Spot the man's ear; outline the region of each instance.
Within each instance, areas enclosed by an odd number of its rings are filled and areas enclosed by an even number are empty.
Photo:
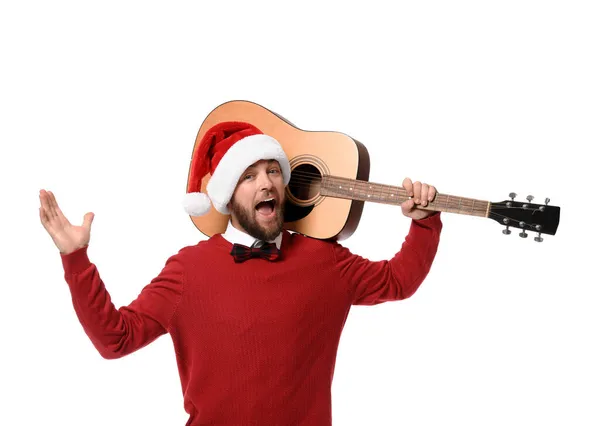
[[[235,190],[231,197],[226,206],[231,213],[231,211],[233,202],[235,195]],[[237,187],[236,188],[237,190]]]
[[[226,206],[231,212],[231,206],[232,208],[233,201],[236,195],[237,190],[239,185],[239,183],[237,183],[235,188]]]

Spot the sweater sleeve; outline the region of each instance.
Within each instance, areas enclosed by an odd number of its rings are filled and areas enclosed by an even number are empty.
[[[442,227],[439,211],[426,218],[419,220],[412,220],[409,231],[401,248],[391,260],[371,261],[360,256],[353,254],[346,248],[337,243],[333,244],[337,266],[343,280],[347,283],[351,292],[353,305],[374,305],[388,301],[405,299],[414,294],[429,272],[437,251]]]
[[[65,279],[69,287],[75,312],[86,333],[102,357],[109,359],[116,359],[131,353],[147,345],[169,330],[170,322],[174,314],[183,290],[183,269],[181,259],[178,254],[169,257],[159,275],[143,288],[137,298],[128,305],[116,309],[95,265],[89,261],[86,246],[68,254],[60,253],[63,266]]]

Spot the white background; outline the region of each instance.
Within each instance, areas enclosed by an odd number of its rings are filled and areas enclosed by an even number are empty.
[[[184,425],[186,420],[172,344],[168,335],[124,359],[102,360],[84,333],[74,313],[57,250],[38,219],[39,189],[53,190],[66,216],[78,225],[87,211],[96,213],[89,252],[117,306],[128,304],[180,248],[203,239],[181,206],[193,144],[202,121],[215,106],[232,99],[249,99],[277,112],[304,130],[339,130],[365,143],[371,156],[371,181],[399,185],[405,176],[435,185],[440,192],[492,201],[506,200],[510,191],[563,207],[559,231],[541,243],[501,234],[502,227],[492,220],[445,213],[442,240],[430,275],[412,299],[369,307],[353,307],[342,335],[332,391],[334,425],[600,425],[599,304],[597,198],[600,96],[599,15],[595,2],[519,1],[460,1],[331,3],[237,2],[3,2],[0,11],[1,260],[0,423],[4,425]],[[410,225],[397,207],[367,204],[357,233],[343,243],[359,254],[377,261],[394,256]]]

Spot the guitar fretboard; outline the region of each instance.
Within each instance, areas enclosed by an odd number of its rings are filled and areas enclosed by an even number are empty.
[[[330,176],[322,176],[320,192],[323,196],[372,202],[395,205],[399,205],[410,198],[404,188],[365,181],[354,180],[345,178]],[[461,197],[438,193],[435,199],[425,207],[417,206],[421,209],[455,213],[483,217],[489,217],[490,202],[476,199]]]

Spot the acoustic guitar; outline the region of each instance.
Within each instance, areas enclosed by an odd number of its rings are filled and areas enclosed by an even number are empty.
[[[218,106],[205,119],[199,130],[194,147],[196,149],[206,131],[219,122],[228,121],[242,121],[250,123],[279,141],[290,161],[291,169],[291,179],[285,190],[286,196],[284,220],[286,229],[319,239],[332,239],[342,240],[351,236],[357,228],[365,201],[395,205],[399,205],[410,197],[402,187],[369,182],[370,161],[367,149],[362,143],[342,133],[327,131],[306,131],[298,128],[281,116],[255,103],[244,101],[231,101]],[[505,227],[502,233],[511,234],[511,228],[518,228],[520,237],[527,238],[527,231],[538,233],[534,241],[543,242],[542,234],[555,235],[559,224],[560,207],[547,205],[550,200],[546,198],[544,205],[531,203],[533,196],[527,196],[527,202],[514,201],[515,194],[511,192],[509,201],[493,202],[438,193],[435,199],[425,207],[417,206],[417,208],[493,219]],[[190,216],[196,228],[208,237],[225,231],[229,218],[212,208],[208,214],[201,216]],[[211,175],[206,175],[202,181],[202,191],[204,192]],[[190,184],[191,168],[188,177],[188,189]]]

